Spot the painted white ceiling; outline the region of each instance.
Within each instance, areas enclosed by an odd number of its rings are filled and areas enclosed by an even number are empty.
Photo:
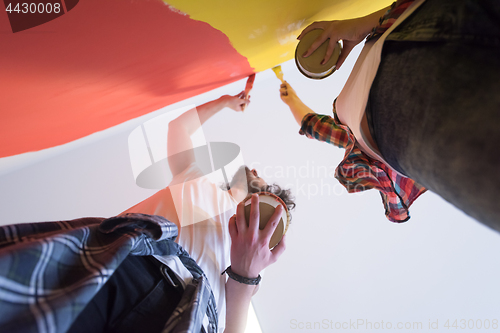
[[[394,224],[385,219],[381,199],[377,191],[348,195],[335,179],[323,175],[325,165],[330,175],[344,154],[343,150],[298,135],[298,127],[279,97],[279,82],[269,70],[257,75],[250,106],[243,114],[225,110],[204,125],[204,134],[208,141],[228,141],[236,143],[242,148],[246,163],[256,168],[268,179],[291,187],[296,194],[297,206],[287,238],[287,249],[281,259],[265,271],[261,288],[252,301],[263,332],[319,332],[324,331],[365,332],[392,327],[411,332],[449,332],[445,325],[477,324],[498,323],[500,310],[500,267],[497,255],[500,251],[500,236],[462,213],[432,193],[427,193],[417,200],[410,210],[412,218],[404,224]],[[119,213],[156,192],[135,186],[128,155],[127,136],[134,128],[147,119],[189,104],[200,104],[224,94],[236,94],[244,88],[243,80],[171,106],[147,116],[63,146],[15,157],[0,159],[0,220],[1,224],[68,219],[86,216],[109,216]],[[331,104],[341,89],[354,62],[358,47],[340,71],[323,81],[313,81],[301,76],[292,61],[283,65],[284,74],[306,104],[319,113],[331,113]]]

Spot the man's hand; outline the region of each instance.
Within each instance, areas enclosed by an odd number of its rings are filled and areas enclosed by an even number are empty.
[[[279,205],[263,230],[259,230],[259,198],[257,194],[253,194],[251,200],[251,211],[248,226],[245,218],[244,207],[244,202],[240,203],[237,208],[237,213],[229,221],[229,232],[232,240],[231,249],[231,268],[233,272],[241,276],[249,278],[257,278],[263,269],[276,261],[285,249],[285,237],[283,237],[280,243],[270,251],[269,246],[269,241],[279,221],[283,207]],[[244,332],[247,318],[248,310],[252,296],[256,291],[256,286],[252,285],[243,284],[228,277],[226,284],[226,324],[225,333],[237,333]]]
[[[263,230],[259,230],[259,198],[257,194],[253,194],[251,200],[251,210],[248,226],[245,218],[244,207],[244,202],[240,203],[237,208],[237,213],[229,220],[229,232],[232,240],[231,251],[231,267],[234,273],[249,278],[257,278],[260,272],[269,265],[277,261],[285,249],[285,236],[278,245],[271,250],[269,248],[269,244],[271,237],[277,226],[282,213],[283,207],[279,205]]]
[[[248,105],[250,102],[250,96],[245,96],[244,90],[238,94],[234,96],[226,95],[220,97],[220,101],[224,107],[226,107],[230,108],[235,111],[239,112],[244,110]]]

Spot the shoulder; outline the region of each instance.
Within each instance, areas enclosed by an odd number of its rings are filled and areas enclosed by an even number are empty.
[[[184,169],[184,170],[174,176],[171,181],[169,185],[170,186],[179,184],[191,181],[197,179],[201,178],[205,175],[204,174],[197,164],[194,162],[190,164]]]

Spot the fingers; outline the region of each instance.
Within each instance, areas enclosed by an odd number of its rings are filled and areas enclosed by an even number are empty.
[[[323,27],[321,26],[321,22],[314,22],[311,24],[302,31],[297,38],[299,40],[306,34],[310,31],[319,28],[323,29]]]
[[[281,204],[276,207],[274,212],[273,214],[267,223],[263,231],[264,236],[267,238],[267,242],[268,244],[279,222],[282,215],[283,210],[283,206]]]
[[[326,32],[323,32],[311,45],[306,52],[301,56],[305,57],[308,57],[328,39],[328,36]]]
[[[288,96],[290,93],[291,86],[287,83],[289,82],[284,81],[280,86],[280,96]]]
[[[337,45],[337,41],[330,39],[329,42],[328,47],[323,60],[321,63],[321,65],[323,65],[328,62],[332,55],[334,50]]]
[[[250,102],[250,95],[247,96],[244,91],[243,91],[238,94],[233,96],[225,95],[228,96],[228,107],[236,111],[244,111]]]
[[[251,207],[249,223],[249,230],[254,231],[252,232],[257,233],[259,229],[260,216],[259,201],[259,197],[257,194],[253,194],[251,198]]]
[[[288,90],[286,85],[284,84],[282,84],[280,90],[280,95],[283,96],[288,96]]]
[[[246,231],[247,230],[247,226],[245,217],[244,208],[244,201],[240,202],[237,207],[236,215],[235,219],[236,219],[235,223],[237,228],[238,233],[242,233]]]
[[[236,214],[235,214],[229,219],[228,226],[229,232],[231,239],[236,239],[238,232],[236,222]]]
[[[271,256],[273,262],[276,262],[281,255],[282,255],[286,248],[286,235],[284,235],[279,243],[271,250],[272,256],[272,258]]]
[[[242,99],[239,106],[239,110],[236,111],[244,111],[246,107],[247,107],[250,102],[250,99],[249,101],[250,96],[248,96],[248,99]]]

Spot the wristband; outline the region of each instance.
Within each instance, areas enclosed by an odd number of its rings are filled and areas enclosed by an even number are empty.
[[[261,280],[261,278],[260,273],[257,278],[249,278],[241,276],[237,274],[232,271],[231,266],[228,266],[225,271],[223,271],[221,275],[225,273],[232,279],[240,283],[250,285],[258,285]]]

